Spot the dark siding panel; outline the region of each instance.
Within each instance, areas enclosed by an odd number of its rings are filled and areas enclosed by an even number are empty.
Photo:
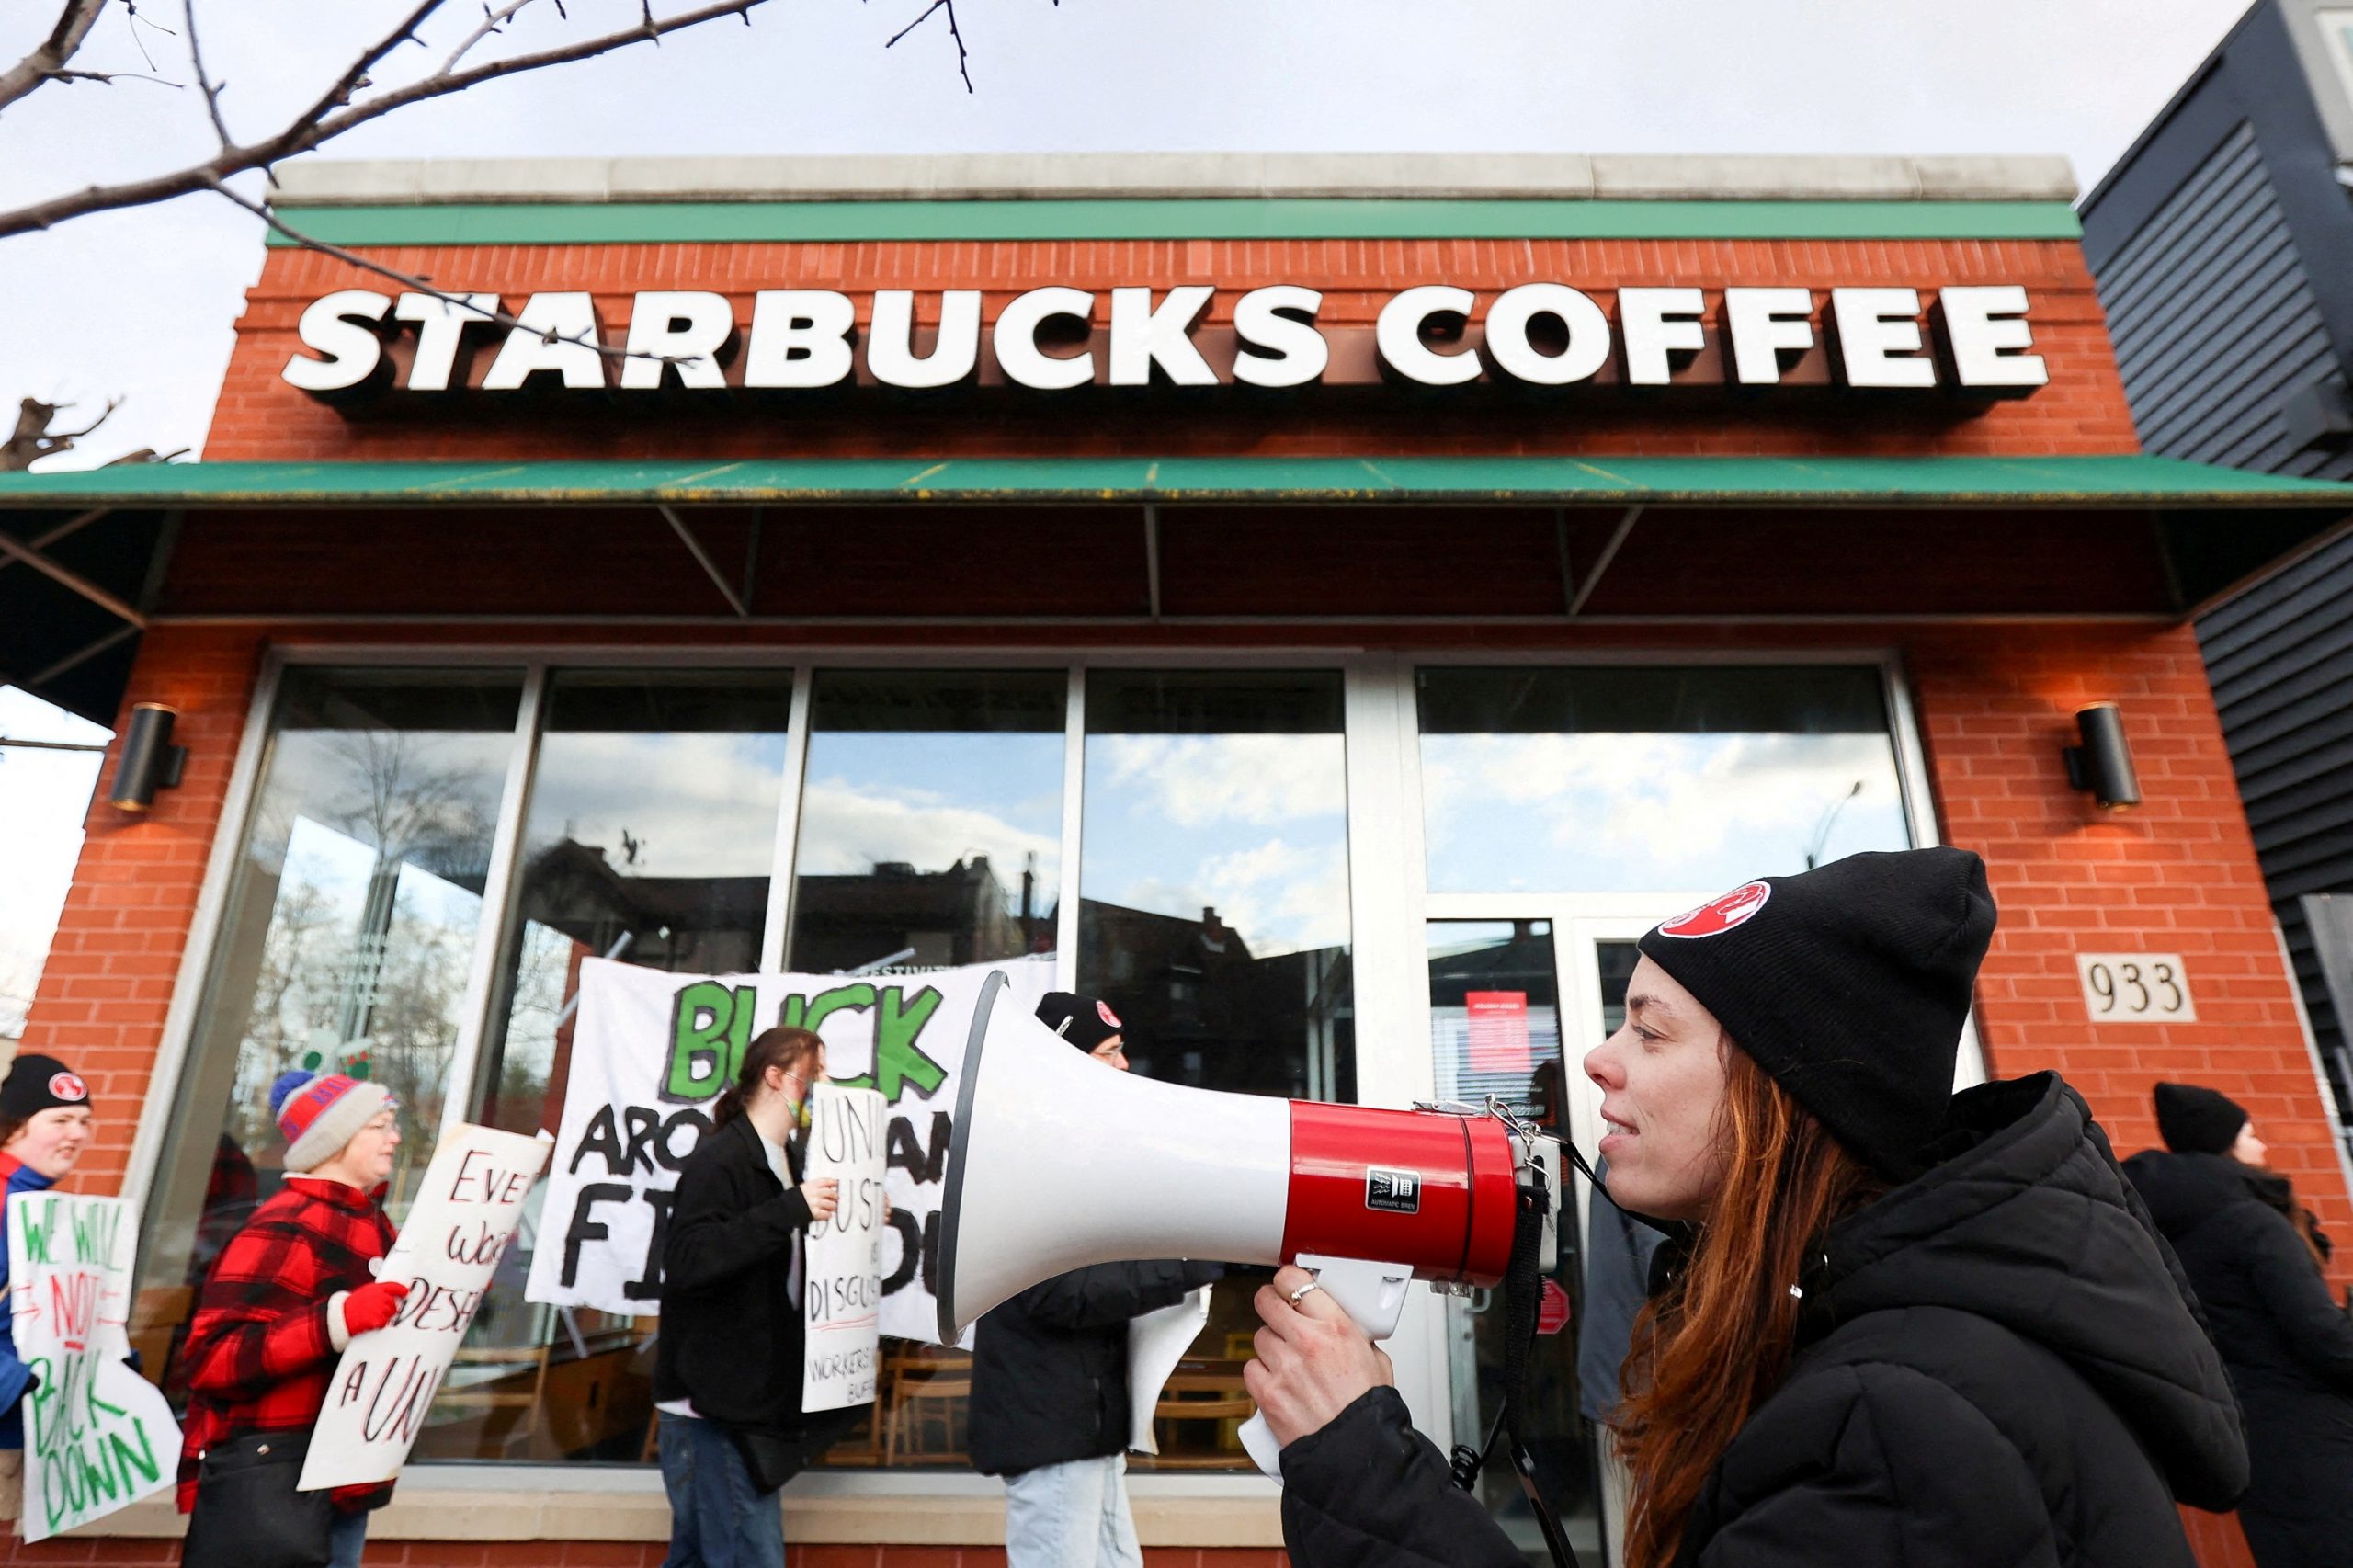
[[[2342,1085],[2347,1074],[2347,1021],[2336,1017],[2298,899],[2309,892],[2353,892],[2353,537],[2347,537],[2205,617],[2198,628],[2259,854],[2322,1052]]]
[[[2288,438],[2277,409],[2286,394],[2341,374],[2314,291],[2252,127],[2240,123],[2107,258],[2097,279],[2138,430],[2150,451],[2195,460],[2329,478],[2353,477],[2353,450],[2300,449]],[[2198,627],[2249,821],[2308,1009],[2343,1106],[2353,1106],[2353,1069],[2347,1024],[2334,1014],[2298,898],[2306,892],[2353,891],[2353,539],[2347,539],[2208,615]]]
[[[2276,408],[2284,395],[2330,373],[2335,366],[2326,329],[2250,126],[2242,124],[2117,253],[2099,277],[2099,290],[2140,435],[2149,450],[2183,459],[2270,470],[2285,470],[2298,454],[2280,426]]]

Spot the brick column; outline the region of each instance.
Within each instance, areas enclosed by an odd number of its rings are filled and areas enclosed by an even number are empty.
[[[126,813],[105,803],[119,759],[119,741],[107,756],[86,823],[87,835],[26,1028],[22,1050],[55,1054],[85,1075],[92,1089],[98,1118],[97,1136],[70,1184],[82,1191],[111,1193],[121,1187],[142,1106],[150,1089],[163,1030],[253,694],[263,640],[253,631],[165,629],[146,634],[117,725],[119,735],[133,702],[164,702],[178,710],[174,739],[189,749],[182,785],[158,791],[151,812]]]

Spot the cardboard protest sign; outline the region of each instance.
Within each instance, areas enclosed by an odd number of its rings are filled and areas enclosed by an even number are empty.
[[[17,1354],[40,1382],[25,1402],[22,1540],[35,1542],[97,1518],[176,1483],[182,1437],[163,1393],[128,1366],[127,1323],[138,1221],[134,1207],[121,1199],[40,1191],[7,1199],[9,1309]]]
[[[813,1028],[828,1042],[828,1075],[844,1086],[875,1090],[888,1108],[883,1153],[892,1213],[882,1243],[881,1333],[898,1338],[937,1340],[937,1311],[931,1287],[938,1250],[938,1222],[960,1066],[975,1004],[990,972],[1005,972],[1011,989],[997,1005],[1032,1009],[1053,983],[1051,960],[1022,959],[904,976],[763,975],[689,976],[598,960],[584,960],[567,1089],[525,1296],[533,1302],[633,1314],[655,1311],[666,1221],[678,1171],[710,1126],[710,1107],[736,1075],[752,1037],[778,1023]]]
[[[875,1399],[881,1292],[884,1196],[886,1105],[880,1092],[819,1083],[812,1095],[802,1182],[830,1177],[839,1183],[838,1205],[833,1217],[813,1226],[803,1251],[805,1327],[802,1410],[813,1413],[866,1404]]]
[[[523,1216],[525,1199],[547,1161],[551,1141],[463,1123],[444,1134],[422,1179],[415,1202],[386,1257],[377,1264],[378,1277],[411,1287],[390,1326],[353,1337],[335,1370],[324,1406],[315,1425],[299,1488],[305,1491],[388,1481],[397,1476]]]

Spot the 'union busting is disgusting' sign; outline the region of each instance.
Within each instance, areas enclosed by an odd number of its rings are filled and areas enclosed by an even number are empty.
[[[961,1062],[973,1007],[990,971],[1005,971],[1012,991],[999,1005],[1033,1008],[1052,983],[1052,962],[1025,959],[906,976],[679,975],[598,959],[581,964],[579,1007],[564,1100],[525,1295],[530,1301],[639,1315],[657,1310],[666,1227],[678,1172],[712,1124],[711,1110],[754,1035],[778,1023],[812,1028],[827,1041],[827,1075],[845,1088],[874,1090],[882,1107],[881,1155],[892,1213],[879,1239],[879,1333],[908,1339],[935,1340],[938,1314],[931,1288],[938,1242],[938,1221]],[[837,1131],[864,1138],[864,1126],[847,1122]]]

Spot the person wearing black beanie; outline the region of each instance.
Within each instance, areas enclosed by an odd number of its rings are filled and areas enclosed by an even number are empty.
[[[2168,1150],[2177,1153],[2234,1154],[2244,1138],[2251,1139],[2252,1118],[2245,1108],[2218,1091],[2196,1085],[2161,1082],[2153,1090],[2154,1108],[2161,1137]],[[2262,1165],[2264,1150],[2258,1142],[2245,1164]]]
[[[1671,1233],[1623,1371],[1618,1437],[1635,1484],[1623,1551],[1627,1568],[1848,1561],[1929,1568],[2035,1562],[2060,1568],[2192,1568],[2177,1502],[2228,1508],[2246,1483],[2246,1454],[2232,1389],[2185,1286],[2081,1098],[2051,1073],[1954,1092],[1958,1053],[1997,916],[1983,861],[1957,848],[1854,855],[1800,875],[1758,878],[1660,924],[1641,939],[1620,1030],[1584,1058],[1600,1098],[1609,1197]],[[1284,1269],[1256,1301],[1265,1324],[1251,1385],[1283,1449],[1285,1537],[1294,1568],[1516,1568],[1525,1561],[1411,1424],[1372,1347],[1302,1270]]]
[[[2353,1537],[2353,1324],[2334,1297],[2323,1270],[2331,1249],[2311,1211],[2298,1200],[2289,1176],[2267,1168],[2267,1151],[2245,1107],[2209,1086],[2160,1082],[2153,1089],[2154,1108],[2165,1149],[2137,1153],[2123,1166],[2170,1244],[2204,1309],[2215,1345],[2240,1395],[2250,1458],[2250,1483],[2237,1514],[2258,1568],[2321,1568],[2346,1562]]]

